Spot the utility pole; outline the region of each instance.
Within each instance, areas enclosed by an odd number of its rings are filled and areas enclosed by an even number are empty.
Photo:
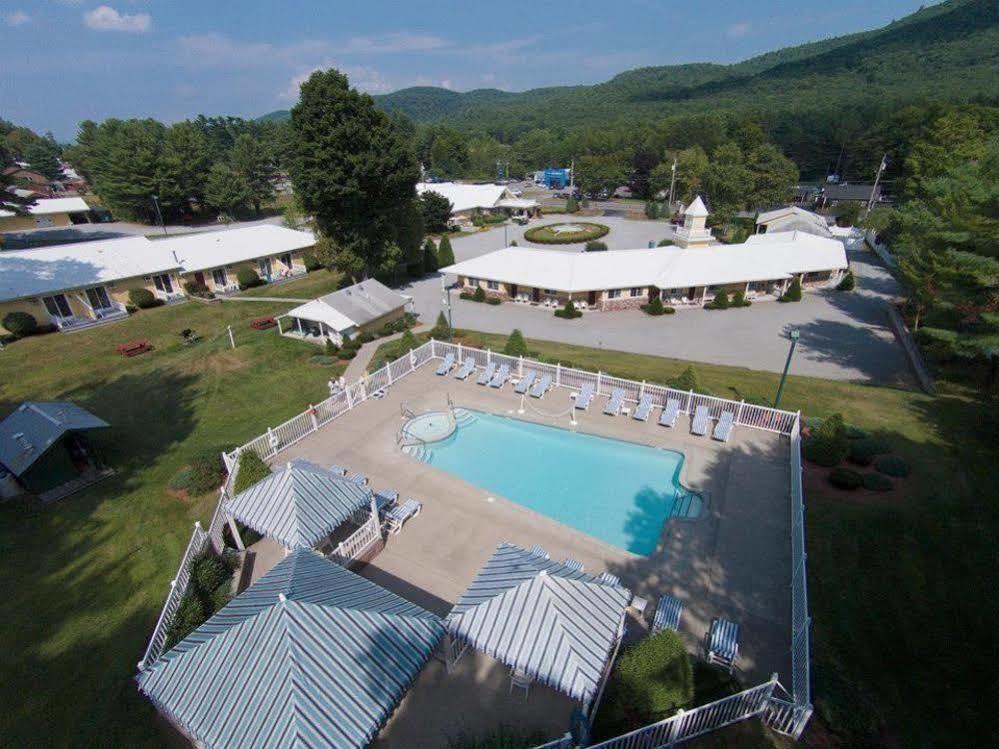
[[[572,159],[570,167],[570,195],[573,195],[574,191],[574,179],[575,175],[574,164],[574,159]]]
[[[886,167],[887,161],[887,153],[884,153],[877,172],[876,177],[866,208],[865,217],[870,213],[874,205],[877,191],[880,179]]]
[[[781,399],[784,389],[786,379],[795,349],[801,333],[796,329],[792,329],[788,336],[791,342],[790,347],[779,385],[774,404],[774,409],[779,409]]]
[[[167,231],[162,216],[158,200],[158,196],[154,194],[151,196],[153,201],[157,217],[164,234],[167,235]]]
[[[668,202],[668,208],[669,216],[672,217],[672,213],[677,166],[677,158],[674,158],[671,169],[671,179]]]

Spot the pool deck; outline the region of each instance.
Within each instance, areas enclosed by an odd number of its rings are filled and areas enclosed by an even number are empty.
[[[633,592],[649,600],[648,620],[661,593],[676,595],[685,603],[680,629],[692,653],[703,654],[702,641],[713,617],[723,616],[740,624],[740,654],[736,671],[748,687],[778,672],[784,685],[790,685],[790,548],[789,443],[787,437],[736,427],[728,444],[689,434],[689,417],[681,416],[673,430],[657,425],[658,410],[645,424],[623,415],[614,417],[601,414],[606,398],[596,398],[587,412],[576,412],[579,431],[681,451],[686,456],[681,480],[687,487],[708,492],[704,512],[699,520],[670,520],[665,526],[655,553],[640,558],[479,488],[401,452],[396,441],[403,404],[416,413],[445,408],[448,395],[455,405],[568,429],[572,389],[553,389],[542,400],[528,399],[523,415],[516,413],[522,402],[509,383],[499,390],[435,375],[430,364],[394,383],[383,400],[369,400],[280,454],[272,463],[301,457],[322,465],[339,464],[368,475],[374,488],[393,488],[424,503],[422,513],[389,539],[384,550],[358,573],[444,617],[498,544],[505,541],[527,546],[539,542],[556,559],[569,557],[583,561],[587,571],[616,573]],[[469,652],[455,676],[447,677],[440,662],[431,661],[380,736],[378,747],[438,745],[464,727],[482,732],[501,723],[523,730],[539,730],[553,738],[567,730],[570,702],[545,687],[533,686],[528,700],[509,694],[505,667],[490,658]],[[654,522],[638,514],[631,519],[633,523]]]

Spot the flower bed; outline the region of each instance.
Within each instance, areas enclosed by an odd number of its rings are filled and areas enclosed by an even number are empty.
[[[598,239],[609,233],[609,227],[601,224],[585,222],[573,222],[569,224],[558,223],[534,228],[525,232],[524,239],[530,242],[542,244],[573,244]],[[563,227],[579,227],[580,231],[566,231]]]

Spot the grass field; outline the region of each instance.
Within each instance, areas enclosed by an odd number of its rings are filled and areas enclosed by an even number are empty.
[[[114,479],[46,509],[20,502],[0,504],[0,542],[5,552],[0,581],[5,594],[0,639],[6,647],[0,696],[0,734],[10,746],[161,746],[173,740],[135,690],[132,677],[195,519],[208,520],[216,498],[211,495],[183,502],[165,493],[167,482],[195,450],[246,441],[325,396],[327,379],[341,369],[309,366],[312,347],[247,327],[251,318],[288,309],[283,303],[226,301],[208,306],[195,302],[141,312],[126,321],[73,334],[50,335],[17,342],[0,353],[0,414],[24,399],[72,398],[113,425],[102,441],[107,459],[120,470]],[[883,509],[845,502],[831,492],[815,491],[808,496],[809,577],[814,633],[816,707],[843,745],[948,745],[957,734],[973,745],[975,726],[989,726],[985,707],[994,691],[995,551],[995,427],[980,417],[990,409],[965,392],[942,386],[939,396],[791,376],[783,405],[816,416],[842,410],[847,420],[882,434],[916,467],[905,506]],[[683,369],[685,362],[531,340],[529,348],[561,361],[636,379],[665,383]],[[727,397],[773,396],[778,376],[734,368],[696,365],[702,388]],[[259,293],[306,298],[334,279],[322,272]],[[150,338],[156,351],[131,360],[114,355],[114,344],[140,337]],[[502,349],[503,336],[468,334],[468,344]],[[205,338],[196,346],[183,346],[177,333],[192,327]],[[233,325],[238,347],[229,350],[224,326]]]

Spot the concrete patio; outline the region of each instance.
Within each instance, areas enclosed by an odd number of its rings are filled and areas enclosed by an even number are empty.
[[[790,680],[790,531],[788,438],[738,427],[727,444],[689,434],[689,419],[683,416],[673,430],[648,422],[601,414],[604,398],[598,398],[586,413],[577,413],[578,431],[678,450],[686,456],[681,477],[684,486],[706,492],[707,502],[700,519],[667,521],[656,550],[647,557],[635,556],[405,455],[396,444],[404,405],[416,413],[446,408],[448,395],[455,405],[567,428],[571,389],[553,389],[540,401],[532,401],[525,414],[516,414],[520,400],[509,383],[501,391],[435,375],[428,365],[394,384],[383,400],[370,400],[280,454],[275,463],[301,457],[322,465],[339,464],[368,475],[374,488],[393,488],[424,503],[422,513],[389,539],[381,554],[355,571],[441,616],[445,616],[499,542],[543,545],[555,559],[569,557],[582,561],[588,571],[616,573],[633,592],[649,600],[647,619],[662,592],[678,596],[685,605],[680,630],[692,654],[701,654],[703,637],[714,617],[723,616],[741,624],[741,645],[737,673],[747,685],[759,683],[777,671],[786,685]],[[416,734],[433,746],[467,728],[485,732],[503,723],[554,737],[566,731],[571,706],[567,699],[542,686],[533,686],[528,700],[508,694],[507,668],[489,658],[469,651],[456,674],[447,676],[440,662],[430,662],[384,731],[378,746],[413,746]],[[638,503],[630,512],[629,523],[652,522]],[[266,552],[257,558],[253,578],[265,572],[266,561],[280,558]]]

